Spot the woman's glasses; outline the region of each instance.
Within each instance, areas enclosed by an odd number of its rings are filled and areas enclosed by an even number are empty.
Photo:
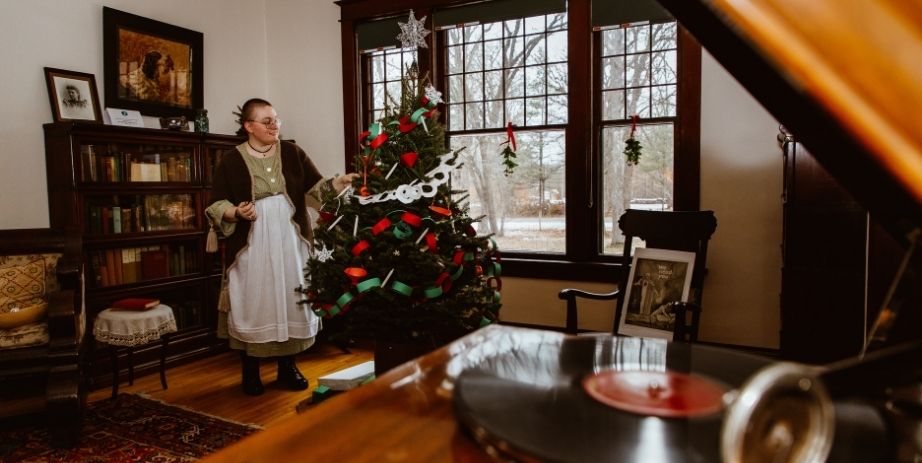
[[[277,128],[282,126],[283,120],[279,118],[274,119],[254,120],[249,120],[249,121],[258,123],[262,124],[268,128],[273,126]]]

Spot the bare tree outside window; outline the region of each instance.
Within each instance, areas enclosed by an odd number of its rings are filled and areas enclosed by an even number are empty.
[[[601,144],[603,173],[603,230],[605,254],[621,254],[623,240],[616,222],[626,209],[673,210],[674,146],[674,130],[677,112],[677,24],[673,22],[664,23],[630,25],[600,31],[602,47],[601,52],[602,130]],[[631,119],[636,113],[641,121],[635,136],[644,147],[638,166],[628,165],[623,154],[624,143],[630,133]]]
[[[564,253],[566,228],[565,165],[565,134],[563,125],[567,122],[568,69],[567,64],[567,14],[561,13],[451,28],[445,31],[445,67],[448,108],[448,135],[452,149],[465,147],[463,172],[454,179],[454,188],[468,190],[472,216],[483,215],[478,233],[494,233],[501,250]],[[508,121],[516,126],[518,165],[513,175],[504,176],[500,155]]]
[[[363,56],[363,67],[365,87],[364,108],[366,108],[365,121],[366,125],[384,117],[387,109],[399,106],[402,91],[401,80],[406,74],[408,68],[416,62],[417,54],[415,49],[391,48],[366,52]]]

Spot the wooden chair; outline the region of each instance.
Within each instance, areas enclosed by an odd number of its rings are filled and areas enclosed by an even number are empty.
[[[577,298],[585,298],[597,300],[617,300],[612,333],[616,335],[624,304],[622,290],[626,286],[632,263],[632,246],[635,238],[643,240],[646,247],[694,252],[696,255],[691,283],[691,290],[688,303],[675,303],[671,308],[675,311],[676,319],[674,331],[674,341],[696,341],[701,308],[701,295],[706,265],[706,257],[708,241],[716,229],[717,221],[712,211],[652,211],[629,209],[619,219],[618,224],[625,237],[619,287],[614,292],[598,294],[570,288],[559,291],[559,298],[567,301],[567,314],[565,332],[575,334],[578,330]]]
[[[44,412],[50,432],[52,446],[71,446],[78,438],[86,394],[81,358],[85,328],[80,233],[73,229],[22,229],[18,230],[0,230],[0,282],[2,286],[0,314],[0,382],[0,418],[25,417],[30,419],[5,420],[9,422],[27,422]]]

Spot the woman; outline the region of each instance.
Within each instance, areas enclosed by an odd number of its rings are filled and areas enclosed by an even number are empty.
[[[315,208],[323,188],[340,191],[351,183],[356,174],[324,180],[304,151],[296,145],[279,139],[280,120],[271,104],[263,99],[249,99],[241,109],[239,134],[249,138],[223,157],[216,168],[213,180],[212,204],[205,210],[211,221],[226,238],[225,251],[228,260],[226,289],[230,304],[220,313],[218,336],[229,339],[230,347],[242,351],[242,384],[245,394],[260,395],[264,390],[259,374],[259,357],[278,357],[278,382],[292,390],[306,390],[308,382],[297,369],[293,356],[311,346],[320,327],[320,319],[304,304],[299,304],[304,295],[294,290],[305,283],[303,271],[309,254],[312,235],[305,206],[308,200]]]

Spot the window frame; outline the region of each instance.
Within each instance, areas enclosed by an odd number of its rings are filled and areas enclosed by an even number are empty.
[[[388,55],[400,55],[402,73],[405,66],[409,64],[404,61],[404,55],[414,52],[396,47],[394,48],[382,49],[366,52],[359,50],[360,74],[358,80],[361,86],[361,94],[362,108],[360,116],[364,125],[370,125],[373,121],[374,111],[379,110],[384,110],[385,108],[374,108],[373,98],[374,99],[373,88],[374,84],[384,84],[384,88],[385,107],[387,106],[387,84],[391,82],[401,82],[401,80],[387,80],[390,76],[387,72],[387,59]],[[371,81],[370,79],[373,74],[373,60],[374,52],[383,52],[385,80],[381,81]],[[395,101],[400,102],[400,95],[395,95]]]
[[[503,255],[504,275],[516,277],[607,282],[617,282],[620,271],[620,256],[602,254],[603,226],[601,179],[602,157],[600,149],[603,125],[601,121],[601,33],[591,27],[591,0],[568,0],[568,122],[564,126],[566,141],[566,214],[567,230],[565,254],[508,252]],[[479,3],[479,0],[396,0],[392,2],[377,2],[373,0],[340,0],[343,70],[345,165],[350,167],[358,147],[357,135],[363,130],[366,112],[363,101],[365,84],[362,80],[362,61],[356,46],[355,25],[363,22],[390,17],[405,17],[412,8],[417,18],[426,17],[426,28],[433,32],[428,48],[418,49],[420,76],[428,73],[433,84],[443,89],[447,82],[441,71],[445,59],[442,55],[444,32],[433,31],[432,14],[434,9]],[[677,29],[677,90],[674,161],[674,210],[695,210],[699,208],[700,176],[701,46],[680,23]],[[441,123],[447,123],[447,115],[441,114]]]

